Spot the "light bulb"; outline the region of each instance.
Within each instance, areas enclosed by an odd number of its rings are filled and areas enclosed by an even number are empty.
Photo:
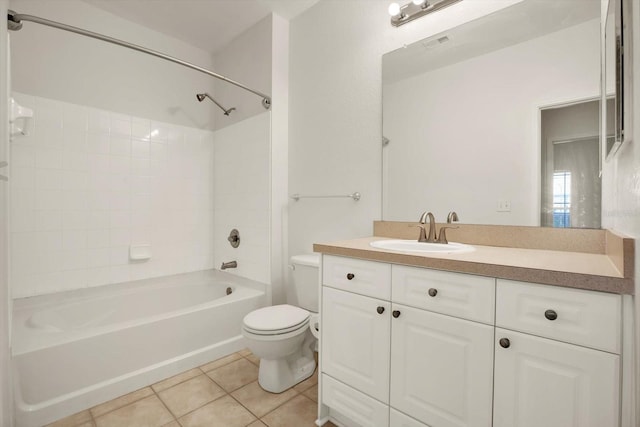
[[[422,6],[425,2],[425,0],[414,0],[412,1],[414,5],[418,6]]]
[[[394,2],[389,5],[388,10],[389,14],[393,17],[400,15],[400,6],[399,4]]]

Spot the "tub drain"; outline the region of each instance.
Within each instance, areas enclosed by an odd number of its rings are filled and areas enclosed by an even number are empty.
[[[228,295],[232,294],[233,291],[231,287],[227,287],[226,290],[226,295]]]

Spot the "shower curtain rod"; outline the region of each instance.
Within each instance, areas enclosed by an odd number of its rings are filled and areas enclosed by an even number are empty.
[[[55,28],[93,38],[151,55],[192,69],[239,87],[263,98],[262,104],[265,109],[269,109],[271,105],[271,97],[263,93],[248,87],[238,82],[204,68],[157,51],[111,37],[65,24],[31,15],[17,13],[9,9],[8,14],[8,29],[15,31],[22,29],[22,21],[28,21]]]

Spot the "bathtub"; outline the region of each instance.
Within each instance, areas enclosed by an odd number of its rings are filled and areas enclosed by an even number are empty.
[[[37,427],[88,408],[241,349],[245,346],[240,331],[243,317],[250,311],[267,305],[266,285],[214,270],[177,275],[22,299],[14,300],[12,343],[16,413],[16,426],[21,427]]]

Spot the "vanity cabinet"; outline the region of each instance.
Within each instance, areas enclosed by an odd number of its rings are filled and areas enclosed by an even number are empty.
[[[448,273],[331,256],[324,256],[323,261],[322,313],[322,401],[359,425],[396,425],[402,417],[402,425],[441,427],[467,426],[490,427],[492,408],[494,313],[495,279]],[[371,414],[379,414],[379,407],[366,398],[373,399],[387,408],[384,419],[373,419]],[[349,393],[351,404],[345,404],[345,395]],[[480,319],[492,325],[487,325],[467,318]],[[393,417],[387,405],[396,410]]]
[[[527,283],[333,256],[324,255],[322,270],[320,396],[321,412],[346,426],[405,427],[604,427],[619,426],[620,395],[621,299],[619,295]]]
[[[565,288],[553,288],[546,286],[498,279],[497,284],[496,336],[495,345],[494,427],[526,427],[543,426],[556,427],[575,426],[586,427],[619,426],[621,322],[621,299],[619,295]]]

